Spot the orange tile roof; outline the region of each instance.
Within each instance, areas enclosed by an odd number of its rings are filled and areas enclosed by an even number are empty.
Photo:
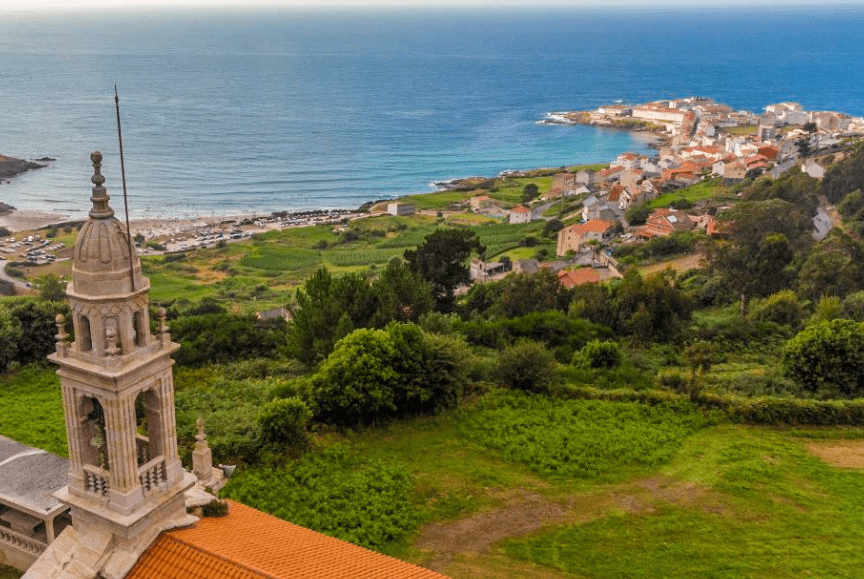
[[[583,223],[578,223],[573,225],[570,229],[575,233],[580,234],[588,232],[597,232],[601,233],[612,227],[614,223],[602,220],[590,220]]]
[[[436,572],[376,553],[363,548],[281,520],[230,500],[230,511],[226,517],[202,519],[192,527],[164,532],[148,549],[124,579],[447,579]]]
[[[558,272],[558,279],[565,288],[569,289],[578,285],[589,283],[596,283],[601,281],[600,275],[591,267],[586,267],[573,270],[566,270]]]

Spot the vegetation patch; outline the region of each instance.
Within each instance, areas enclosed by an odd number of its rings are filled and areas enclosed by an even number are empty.
[[[411,480],[402,468],[386,465],[379,462],[362,460],[345,445],[335,445],[320,453],[310,455],[283,467],[257,469],[238,473],[224,490],[223,495],[283,519],[368,548],[383,550],[405,540],[419,523],[419,514],[410,502]]]
[[[686,436],[705,425],[705,419],[697,413],[682,407],[657,406],[653,407],[630,403],[614,403],[583,400],[553,400],[545,397],[503,391],[490,394],[481,403],[480,408],[465,420],[465,435],[486,447],[500,452],[509,459],[527,464],[538,473],[582,477],[592,477],[607,473],[620,466],[630,464],[657,465],[669,460]]]

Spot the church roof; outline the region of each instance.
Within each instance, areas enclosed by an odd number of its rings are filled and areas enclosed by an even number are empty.
[[[40,449],[33,448],[4,437],[0,435],[0,502],[29,512],[35,515],[46,516],[62,507],[61,503],[52,494],[65,486],[69,464],[67,460]]]
[[[230,508],[227,516],[202,519],[192,527],[164,532],[139,559],[137,563],[127,575],[126,579],[435,579],[446,579],[443,575],[363,548],[281,520],[236,502],[229,501]]]

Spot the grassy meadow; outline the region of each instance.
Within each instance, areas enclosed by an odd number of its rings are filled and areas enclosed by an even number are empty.
[[[354,432],[320,431],[313,437],[318,451],[296,462],[243,466],[223,493],[277,515],[438,570],[456,579],[479,577],[507,578],[752,577],[845,577],[855,568],[864,534],[864,478],[860,469],[831,466],[810,451],[822,447],[855,449],[864,446],[864,428],[791,429],[732,425],[685,403],[651,406],[632,403],[557,399],[495,389],[475,393],[459,409]],[[65,454],[63,417],[57,380],[50,368],[35,365],[0,379],[0,402],[4,410],[0,434]],[[182,437],[202,405],[204,385],[234,400],[235,414],[253,413],[270,389],[285,388],[290,379],[254,379],[234,367],[177,371],[178,431]],[[206,419],[217,433],[232,410],[215,406]]]

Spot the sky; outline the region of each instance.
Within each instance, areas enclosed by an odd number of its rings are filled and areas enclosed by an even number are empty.
[[[797,0],[604,0],[600,3],[596,0],[25,0],[0,0],[0,11],[7,12],[85,10],[109,10],[139,8],[175,9],[183,6],[203,8],[227,7],[238,8],[263,7],[297,9],[332,8],[365,8],[382,7],[420,9],[440,7],[453,8],[476,8],[497,7],[516,8],[527,10],[537,7],[611,8],[615,6],[650,8],[695,8],[709,6],[733,6],[766,7],[813,6],[813,1]],[[864,0],[831,0],[827,3],[837,5],[864,5]]]

